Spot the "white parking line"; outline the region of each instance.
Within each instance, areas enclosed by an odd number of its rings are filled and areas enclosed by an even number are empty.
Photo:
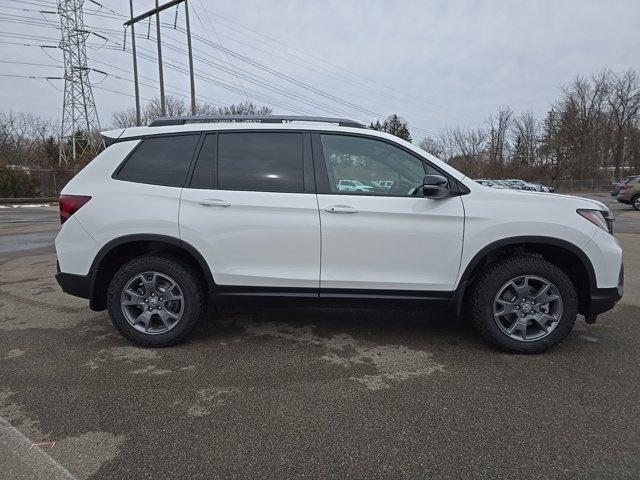
[[[39,447],[33,447],[33,443],[14,427],[4,419],[0,417],[0,468],[3,478],[37,479],[64,480],[77,480],[72,474]]]

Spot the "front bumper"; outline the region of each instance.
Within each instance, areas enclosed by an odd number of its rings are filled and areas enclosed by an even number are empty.
[[[587,322],[591,323],[595,322],[596,318],[599,314],[603,313],[612,309],[622,297],[624,292],[624,269],[621,265],[619,276],[618,286],[611,288],[597,288],[591,291],[589,307],[584,313]]]

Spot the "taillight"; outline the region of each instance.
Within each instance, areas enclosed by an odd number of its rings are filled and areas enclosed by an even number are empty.
[[[624,190],[631,188],[632,188],[632,185],[628,184],[624,184],[619,186],[619,189]]]
[[[61,225],[91,199],[91,196],[71,195],[60,195],[59,200],[60,217]]]

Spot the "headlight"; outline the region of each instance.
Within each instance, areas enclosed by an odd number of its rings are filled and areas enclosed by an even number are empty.
[[[613,225],[614,217],[607,211],[584,209],[578,209],[577,213],[598,227],[606,231],[611,234],[613,234]]]

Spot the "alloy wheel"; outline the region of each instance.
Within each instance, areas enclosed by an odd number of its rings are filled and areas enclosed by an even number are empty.
[[[513,278],[504,284],[499,290],[493,302],[493,314],[495,323],[503,333],[514,340],[527,342],[539,340],[549,335],[557,326],[562,316],[562,299],[558,290],[551,282],[541,277],[527,275]]]
[[[126,319],[133,328],[145,334],[163,334],[174,328],[180,321],[184,312],[185,302],[182,290],[172,278],[165,274],[153,270],[136,275],[127,282],[122,292],[120,301],[123,313]]]

